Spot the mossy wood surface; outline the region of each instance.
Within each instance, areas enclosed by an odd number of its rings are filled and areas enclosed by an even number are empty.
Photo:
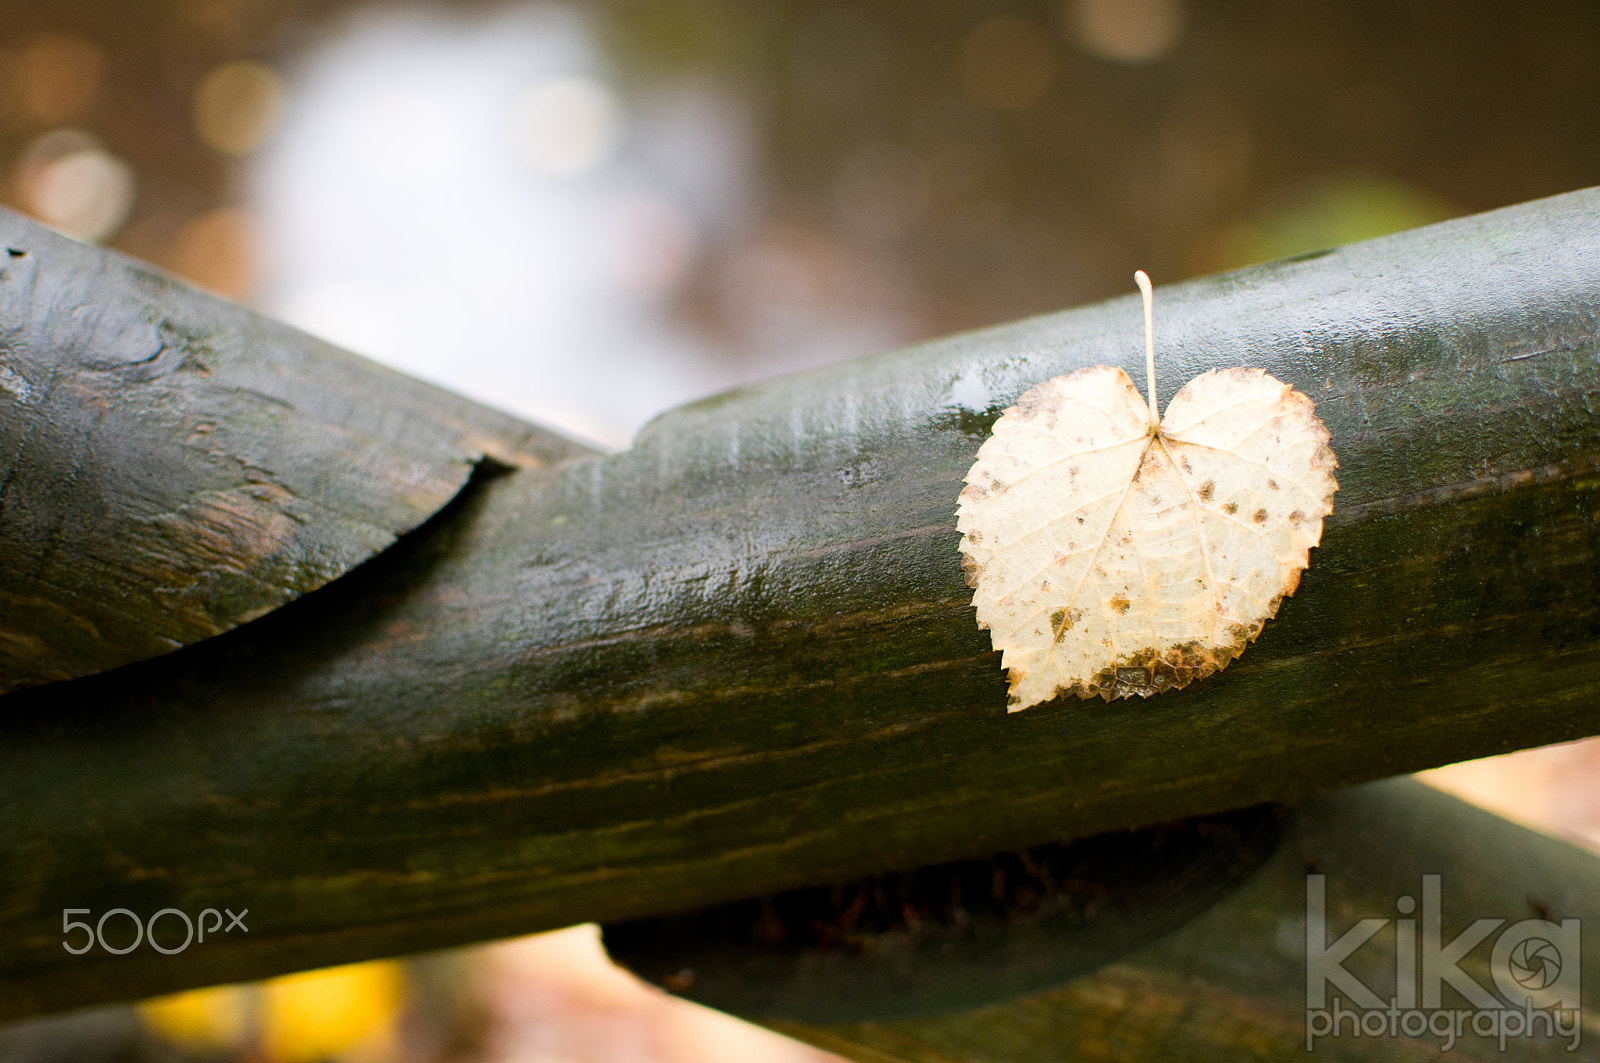
[[[0,208],[0,692],[88,674],[167,652],[234,627],[329,581],[393,543],[452,498],[484,456],[508,465],[539,465],[580,450],[543,430],[361,359],[222,300],[197,292],[113,253],[81,245]]]
[[[1314,397],[1342,466],[1336,508],[1299,590],[1241,659],[1218,677],[1148,700],[1058,702],[1008,717],[999,659],[975,624],[956,549],[955,498],[988,424],[1020,392],[1054,374],[1102,361],[1142,373],[1140,310],[1136,297],[943,340],[734,393],[663,416],[624,454],[481,478],[433,520],[354,573],[239,630],[112,674],[23,691],[0,700],[0,1014],[13,1015],[596,920],[616,920],[1302,795],[1385,775],[1600,732],[1600,193],[1584,192],[1159,292],[1160,394],[1210,366],[1258,365]],[[249,929],[173,955],[64,951],[61,911],[250,909]]]
[[[915,1018],[819,1025],[770,1021],[778,1030],[863,1063],[1143,1063],[1154,1061],[1292,1063],[1309,1059],[1349,1063],[1421,1063],[1442,1058],[1482,1063],[1594,1059],[1600,1034],[1589,1003],[1600,951],[1600,857],[1523,828],[1404,778],[1315,796],[1297,814],[1275,856],[1238,889],[1188,924],[1098,972],[1005,1002]],[[1317,1037],[1307,1052],[1307,875],[1324,875],[1328,946],[1365,918],[1392,920],[1345,960],[1343,967],[1385,1003],[1397,999],[1397,900],[1409,896],[1419,929],[1425,917],[1423,875],[1439,875],[1442,944],[1448,945],[1477,919],[1504,920],[1460,961],[1463,974],[1495,993],[1490,961],[1499,936],[1523,920],[1580,920],[1581,947],[1574,956],[1552,932],[1561,965],[1578,964],[1586,987],[1583,1018],[1565,1017],[1566,1034],[1545,1035],[1547,1022],[1536,1019],[1536,1037],[1509,1036],[1505,1046],[1465,1024],[1460,1037],[1424,1030],[1391,1034],[1354,1036],[1348,1019],[1337,1037]],[[1448,982],[1441,986],[1441,1009],[1476,1011]],[[1356,1004],[1332,985],[1323,1004],[1330,1011],[1336,994],[1346,1012]],[[1532,985],[1538,964],[1522,968]],[[1419,1005],[1424,976],[1417,972]]]

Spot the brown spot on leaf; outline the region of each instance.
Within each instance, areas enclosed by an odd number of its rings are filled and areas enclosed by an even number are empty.
[[[1131,602],[1129,598],[1122,594],[1112,596],[1108,603],[1110,607],[1114,609],[1120,614],[1126,614],[1131,606]]]
[[[1238,509],[1237,503],[1229,502],[1223,504],[1221,508],[1226,514],[1231,515],[1235,514]]]
[[[1059,642],[1062,638],[1084,615],[1083,609],[1063,608],[1052,613],[1051,622],[1055,642]]]
[[[1290,513],[1287,519],[1292,526],[1296,528],[1300,527],[1305,521],[1305,515],[1302,510],[1296,509]]]
[[[1266,509],[1258,509],[1252,518],[1255,523],[1260,524],[1265,523],[1268,515]]]
[[[1196,492],[1196,497],[1203,502],[1209,502],[1212,498],[1214,493],[1215,485],[1213,479],[1208,479],[1199,486]]]
[[[1269,490],[1273,490],[1275,491],[1279,489],[1279,486],[1274,479],[1269,478],[1267,481],[1267,486]]]
[[[1225,649],[1229,658],[1236,657],[1243,651],[1247,644],[1255,639],[1262,629],[1263,621],[1258,620],[1247,624],[1235,622],[1228,625],[1227,631],[1230,643]]]

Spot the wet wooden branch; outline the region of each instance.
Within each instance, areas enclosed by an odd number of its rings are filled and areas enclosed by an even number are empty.
[[[110,675],[51,685],[0,698],[0,1014],[13,1015],[601,919],[618,919],[1306,794],[1378,776],[1600,732],[1600,195],[1586,192],[1163,291],[1157,306],[1162,395],[1210,366],[1259,365],[1315,398],[1341,463],[1338,504],[1299,590],[1245,656],[1220,676],[1150,701],[1061,702],[1007,717],[1003,672],[973,618],[956,551],[955,496],[988,425],[1015,396],[1046,377],[1099,361],[1140,371],[1140,310],[1134,297],[944,340],[738,392],[665,415],[623,454],[482,478],[432,521],[351,574],[236,631]],[[250,910],[249,930],[174,954],[63,950],[63,908]]]
[[[390,545],[447,503],[484,457],[512,466],[538,466],[582,451],[553,434],[361,359],[222,300],[195,291],[115,254],[79,244],[0,208],[0,558],[0,692],[100,671],[157,655],[235,627],[329,581]]]
[[[985,984],[1015,974],[1002,967],[948,991],[980,999],[942,1013],[828,1024],[772,1020],[772,1027],[863,1063],[1137,1063],[1174,1059],[1291,1061],[1313,1058],[1382,1063],[1448,1057],[1476,1062],[1569,1060],[1593,1051],[1594,1021],[1557,998],[1568,982],[1578,982],[1600,962],[1600,938],[1588,929],[1600,920],[1600,857],[1522,828],[1406,779],[1316,796],[1297,814],[1275,856],[1235,892],[1190,923],[1093,974],[1002,1002],[981,1000]],[[1348,1016],[1333,1036],[1335,996],[1346,1013],[1363,1007],[1345,988],[1324,983],[1322,1007],[1307,1005],[1308,874],[1323,878],[1325,945],[1331,946],[1361,919],[1396,920],[1399,899],[1411,898],[1414,942],[1431,911],[1423,876],[1437,874],[1443,945],[1478,919],[1504,920],[1460,964],[1461,973],[1501,1003],[1484,1010],[1443,982],[1437,1007],[1426,1009],[1427,974],[1412,966],[1415,1000],[1357,1035]],[[1396,925],[1392,922],[1341,964],[1385,1005],[1398,999]],[[1502,961],[1500,985],[1494,979],[1493,954],[1501,935],[1529,931],[1548,944],[1540,960],[1517,969]],[[1524,1009],[1500,987],[1509,980],[1511,989],[1536,995],[1532,1036],[1523,1036]],[[1558,926],[1516,928],[1525,920],[1578,921],[1578,932],[1569,936]],[[892,1011],[899,1002],[888,995],[856,1006]],[[1510,1035],[1502,1049],[1497,1032],[1502,1025]],[[1454,1012],[1468,1012],[1458,1031]]]

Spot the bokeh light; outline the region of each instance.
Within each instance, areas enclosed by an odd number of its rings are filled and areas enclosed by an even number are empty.
[[[377,961],[291,974],[254,984],[211,987],[148,1000],[138,1007],[139,1019],[156,1038],[186,1052],[240,1054],[259,1063],[310,1063],[337,1058],[348,1060],[393,1058],[393,1042],[407,991],[403,967],[393,961]]]
[[[288,975],[268,981],[261,988],[264,1032],[261,1045],[269,1063],[317,1063],[362,1047],[376,1055],[381,1044],[392,1038],[404,987],[402,969],[394,962],[374,962]]]
[[[1101,58],[1128,63],[1141,63],[1159,59],[1172,49],[1183,32],[1186,19],[1182,0],[1066,0],[1063,6],[1063,18],[1072,34],[1086,51]]]
[[[196,132],[208,146],[226,155],[244,155],[259,149],[275,129],[282,112],[285,91],[282,79],[266,65],[251,61],[233,61],[221,65],[206,73],[194,93],[192,114]]]
[[[205,1051],[236,1049],[244,1045],[248,1039],[251,1004],[246,988],[230,985],[199,989],[149,1000],[140,1005],[139,1014],[143,1023],[161,1039],[187,1048]]]
[[[174,272],[200,287],[234,301],[246,301],[255,291],[258,281],[257,223],[249,209],[241,207],[223,207],[208,211],[185,222],[178,231],[169,263]]]
[[[262,232],[260,302],[272,312],[320,336],[604,446],[623,446],[649,418],[672,406],[783,368],[870,353],[905,337],[903,322],[867,303],[894,285],[836,275],[837,253],[807,261],[826,264],[823,290],[747,281],[746,265],[772,259],[738,251],[764,238],[750,229],[752,166],[748,111],[714,80],[678,81],[629,98],[607,74],[591,20],[575,9],[543,6],[475,18],[383,14],[356,21],[305,64],[282,128],[254,166],[251,201]],[[761,352],[749,365],[727,355],[729,347]],[[679,305],[713,291],[691,317]],[[841,246],[812,238],[795,246]]]
[[[95,137],[81,131],[68,129],[51,132],[33,141],[20,158],[14,180],[23,208],[48,225],[69,236],[86,241],[100,241],[114,234],[125,222],[134,205],[134,172],[126,162],[106,151]]]

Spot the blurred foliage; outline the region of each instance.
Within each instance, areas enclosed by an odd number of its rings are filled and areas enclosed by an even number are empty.
[[[1182,3],[1177,0],[1032,2],[723,0],[575,2],[591,19],[625,90],[641,96],[683,80],[715,81],[750,111],[761,165],[758,209],[769,222],[839,247],[910,292],[920,333],[963,328],[1121,292],[1137,265],[1163,281],[1307,246],[1339,242],[1456,211],[1471,212],[1590,184],[1600,175],[1600,8],[1580,0],[1531,0],[1514,12],[1483,0]],[[0,142],[6,202],[28,208],[28,150],[49,133],[77,129],[132,169],[135,193],[126,221],[107,236],[117,246],[240,298],[250,296],[249,224],[228,209],[241,207],[240,179],[253,140],[215,132],[217,72],[244,59],[290,75],[302,55],[365,5],[347,0],[0,0],[8,32],[0,52]],[[713,254],[701,266],[700,295],[730,281]],[[114,180],[105,164],[80,158],[68,178]],[[491,11],[505,4],[455,2],[454,9]]]
[[[1200,273],[1238,268],[1258,262],[1297,256],[1440,221],[1458,213],[1440,198],[1396,181],[1369,177],[1341,177],[1320,181],[1264,206],[1242,221],[1220,233],[1215,247],[1202,247],[1192,261]]]
[[[755,80],[760,78],[760,62],[767,47],[768,28],[763,25],[756,5],[725,0],[635,0],[614,7],[598,20],[603,41],[620,76],[635,79],[670,78],[702,74],[739,75]]]

